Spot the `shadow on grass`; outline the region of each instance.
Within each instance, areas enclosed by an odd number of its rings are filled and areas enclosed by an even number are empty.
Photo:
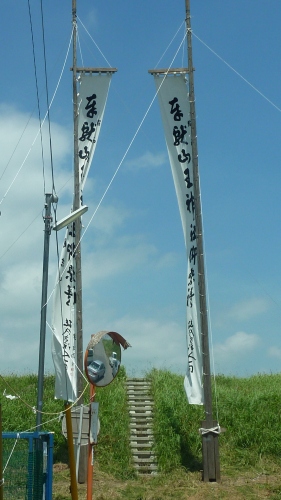
[[[190,441],[195,438],[188,436],[188,431],[182,432],[185,430],[182,424],[173,411],[172,407],[167,407],[163,410],[166,415],[166,418],[172,431],[174,435],[178,436],[179,440],[179,451],[180,455],[181,465],[186,471],[195,472],[202,470],[203,462],[195,454],[192,450]]]

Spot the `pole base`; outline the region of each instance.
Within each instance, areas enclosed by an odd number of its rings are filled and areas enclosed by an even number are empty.
[[[202,435],[202,442],[203,464],[203,471],[202,480],[205,482],[220,482],[221,477],[220,476],[219,445],[219,440],[218,442],[219,433],[213,430],[217,428],[217,421],[212,421],[212,426],[210,426],[210,422],[202,421],[202,429],[200,430]]]

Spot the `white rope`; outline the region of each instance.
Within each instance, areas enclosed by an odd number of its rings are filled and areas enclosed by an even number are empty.
[[[145,113],[125,152],[112,177],[100,200],[85,229],[74,251],[75,252],[77,248],[80,244],[98,210],[102,203],[114,180],[126,157],[140,130],[151,108],[170,69],[186,37],[184,36],[172,60],[167,72],[163,78],[163,81],[159,87],[158,91],[156,92]],[[59,282],[59,280],[55,285],[48,298],[45,305],[46,306],[50,300],[55,291],[56,287]],[[67,265],[60,276],[60,280],[66,270],[67,270]],[[76,364],[76,367],[82,375],[85,378],[78,366]],[[53,330],[47,321],[47,324],[51,331]]]
[[[200,428],[199,431],[201,435],[204,435],[210,433],[217,435],[219,435],[221,433],[221,429],[219,425],[215,427],[209,428]]]
[[[74,251],[75,252],[77,248],[80,244],[86,233],[91,223],[111,186],[116,176],[132,146],[146,118],[158,94],[163,83],[162,82],[158,90],[155,94],[144,115],[125,152],[112,177],[99,202],[82,234],[80,239]],[[185,35],[179,46],[167,71],[167,72],[163,78],[163,82],[164,81],[178,53],[185,39]],[[49,296],[45,305],[47,305],[52,296],[55,291],[58,281],[54,287]],[[60,277],[62,277],[67,268],[66,266],[64,270]]]
[[[157,69],[157,67],[160,63],[166,53],[173,42],[178,33],[182,27],[184,25],[185,21],[183,21],[175,34],[165,50],[155,66]]]
[[[158,90],[155,94],[144,115],[132,139],[123,156],[112,177],[99,202],[84,231],[80,241],[82,240],[88,229],[101,204],[104,199],[114,180],[126,157],[140,130],[151,108],[170,69],[182,45],[184,41],[185,37],[180,44],[168,69]]]
[[[217,57],[225,64],[235,73],[246,83],[254,90],[260,95],[275,108],[281,113],[281,109],[268,98],[252,84],[228,63],[217,53],[201,39],[193,32],[192,33],[194,37],[195,37],[207,48]]]
[[[210,301],[209,294],[208,281],[206,278],[206,291],[207,309],[207,313],[209,329],[209,342],[211,349],[211,358],[213,374],[214,385],[215,399],[216,413],[218,423],[219,421],[218,402],[217,387],[216,378],[216,374],[214,358],[213,336],[210,310]],[[200,207],[201,211],[202,229],[202,238],[204,242],[204,231],[203,212],[202,208],[201,195],[200,198]],[[203,255],[205,271],[206,271],[205,275],[208,276],[207,266],[206,251],[204,247],[204,255]],[[198,173],[199,187],[201,194],[200,182],[200,178]]]
[[[45,426],[45,425],[50,423],[51,422],[59,420],[60,422],[61,418],[61,414],[62,416],[65,412],[65,410],[63,411],[58,412],[56,416],[51,419],[48,420],[37,426],[34,426],[23,432],[30,432],[37,429],[37,428],[41,426]]]
[[[7,461],[7,462],[4,468],[3,469],[3,473],[5,473],[5,471],[8,465],[12,455],[14,451],[14,450],[19,438],[20,438],[20,433],[17,433],[17,437],[12,449]]]
[[[79,17],[77,15],[77,18],[90,38],[102,56],[108,65],[110,68],[111,66],[111,65],[99,47],[91,35],[88,31],[83,23]]]
[[[166,73],[163,78],[163,81],[159,87],[158,91],[156,92],[145,113],[123,156],[112,177],[99,202],[78,243],[77,246],[80,244],[90,225],[99,208],[103,201],[115,178],[125,159],[137,136],[150,110],[171,67],[175,59],[185,40],[185,34],[176,52]],[[56,283],[47,300],[45,305],[43,307],[47,305],[56,289],[57,283]],[[59,81],[59,83],[65,66],[70,47],[70,43],[69,45],[62,72]],[[84,375],[78,366],[76,364],[76,367],[86,381],[88,382]],[[58,85],[57,85],[54,96],[51,101],[50,108],[55,96],[57,91]],[[21,169],[27,158],[27,155],[20,168]],[[47,321],[47,324],[51,331],[53,330]],[[32,145],[33,145],[40,131],[40,128],[36,137]],[[0,203],[1,204],[8,191],[7,191],[5,195]],[[63,274],[66,270],[66,267],[60,277],[61,278]],[[43,126],[47,113],[42,123]],[[87,31],[83,24],[80,19],[81,23],[85,29]],[[48,412],[39,412],[44,413],[48,414]],[[105,59],[109,65],[108,62],[105,57]],[[14,181],[13,181],[10,187],[11,187]],[[91,38],[90,34],[87,32]],[[31,409],[34,410],[34,408]]]

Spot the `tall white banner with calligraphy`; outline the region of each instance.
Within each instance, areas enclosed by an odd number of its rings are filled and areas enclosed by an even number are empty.
[[[157,90],[168,152],[179,206],[187,254],[187,328],[188,356],[187,371],[184,381],[184,385],[188,400],[190,404],[203,404],[203,391],[202,378],[203,374],[202,361],[201,335],[198,278],[198,274],[195,213],[192,160],[190,109],[186,83],[184,74],[161,76],[155,73],[154,77]]]
[[[55,392],[55,398],[71,402],[75,401],[77,397],[77,343],[76,320],[76,272],[75,249],[75,222],[68,226],[60,258],[59,269],[54,295],[52,326],[53,333],[52,346],[52,355],[56,373]],[[81,74],[80,79],[80,84],[78,100],[79,106],[78,129],[78,139],[80,183],[81,199],[83,190],[96,146],[104,113],[111,77],[111,73],[102,73],[100,74]]]

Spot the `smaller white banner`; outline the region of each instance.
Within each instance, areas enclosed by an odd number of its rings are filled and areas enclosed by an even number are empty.
[[[75,222],[67,227],[66,234],[60,259],[60,264],[56,287],[54,294],[52,328],[53,332],[52,351],[52,355],[56,374],[55,385],[55,398],[70,402],[74,402],[77,397],[77,371],[76,367],[77,361],[76,319],[76,273],[75,248]]]
[[[107,97],[112,75],[109,73],[102,73],[98,74],[82,74],[79,78],[80,83],[78,101],[79,99],[79,109],[78,128],[79,132],[78,141],[79,169],[80,173],[81,189],[82,191],[85,184],[97,143],[104,114]]]
[[[55,390],[55,398],[71,402],[77,400],[77,347],[76,304],[76,271],[75,248],[75,223],[68,226],[60,258],[60,264],[54,296],[52,330],[53,328],[52,355],[56,373]],[[79,104],[78,127],[78,147],[80,182],[80,196],[82,200],[82,194],[98,139],[103,118],[111,77],[111,73],[102,73],[98,74],[82,74],[79,78],[80,83],[78,99]]]

